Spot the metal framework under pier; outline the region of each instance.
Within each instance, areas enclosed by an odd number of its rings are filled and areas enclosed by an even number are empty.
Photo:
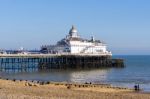
[[[51,54],[47,54],[25,55],[12,54],[8,55],[0,55],[0,70],[3,71],[16,71],[16,70],[21,72],[24,71],[40,70],[43,69],[69,69],[67,68],[76,69],[92,68],[109,67],[123,67],[124,65],[123,60],[121,59],[112,59],[111,56],[95,55],[69,55]]]

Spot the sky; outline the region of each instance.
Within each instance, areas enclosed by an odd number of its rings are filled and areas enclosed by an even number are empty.
[[[82,38],[89,38],[90,40],[92,34],[96,38],[103,41],[108,44],[108,48],[113,54],[126,55],[150,55],[150,0],[0,0],[0,49],[18,49],[23,46],[26,49],[39,49],[41,45],[55,44],[58,41],[65,37],[68,33],[72,25],[75,25],[79,33]]]

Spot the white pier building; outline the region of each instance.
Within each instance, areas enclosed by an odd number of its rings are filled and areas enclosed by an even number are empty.
[[[77,29],[73,26],[72,27],[70,30],[68,35],[63,39],[59,41],[58,41],[56,45],[44,45],[41,47],[41,51],[44,53],[55,54],[88,54],[103,55],[112,55],[111,52],[108,51],[107,48],[106,44],[105,44],[99,40],[95,40],[93,36],[92,36],[90,40],[84,39],[79,36],[78,33]]]

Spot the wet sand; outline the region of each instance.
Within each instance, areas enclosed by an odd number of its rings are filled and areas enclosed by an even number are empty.
[[[117,87],[113,87],[109,85],[101,84],[98,85],[94,84],[82,84],[76,83],[58,82],[48,82],[42,83],[44,82],[39,82],[33,81],[35,82],[30,81],[8,80],[0,79],[0,99],[150,99],[150,94],[148,93],[146,93],[136,92],[132,89]]]

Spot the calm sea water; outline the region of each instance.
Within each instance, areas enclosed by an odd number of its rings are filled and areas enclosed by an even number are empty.
[[[87,82],[100,83],[104,83],[111,84],[115,86],[120,86],[132,88],[136,84],[140,84],[140,88],[141,88],[145,91],[146,91],[150,92],[150,56],[112,56],[115,58],[123,58],[125,61],[125,68],[103,68],[99,69],[83,70],[57,70],[39,71],[30,72],[16,73],[0,73],[1,76],[12,79],[14,78],[19,79],[33,80],[52,81],[59,81],[74,82],[78,82],[82,83]]]

